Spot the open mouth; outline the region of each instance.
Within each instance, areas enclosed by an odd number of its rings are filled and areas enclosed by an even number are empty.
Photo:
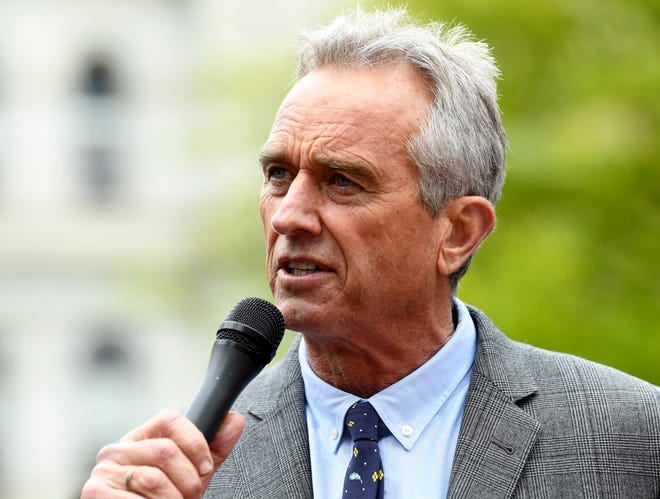
[[[304,276],[319,272],[323,270],[322,268],[312,263],[300,262],[295,263],[290,263],[285,266],[286,272],[294,276]]]

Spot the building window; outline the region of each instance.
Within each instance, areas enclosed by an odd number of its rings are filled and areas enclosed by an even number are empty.
[[[120,113],[120,91],[118,79],[114,65],[108,57],[94,56],[84,66],[79,88],[80,100],[80,179],[83,189],[83,195],[88,203],[95,206],[112,206],[118,201],[122,179],[118,145],[120,128],[118,121]]]
[[[87,356],[88,360],[88,368],[93,376],[107,376],[122,379],[130,373],[133,362],[127,344],[127,339],[129,336],[126,332],[114,325],[104,325],[102,326],[96,326],[89,335],[92,338]]]

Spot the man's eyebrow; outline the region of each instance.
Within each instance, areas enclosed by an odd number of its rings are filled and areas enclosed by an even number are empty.
[[[335,170],[349,172],[364,177],[374,176],[371,168],[360,161],[331,154],[319,153],[313,157],[314,162],[324,167]]]
[[[273,150],[263,149],[259,154],[258,159],[263,168],[272,163],[288,163],[288,157],[285,152],[278,150]]]
[[[330,154],[326,152],[315,152],[312,157],[312,162],[319,166],[333,170],[348,172],[366,178],[371,177],[375,174],[370,167],[357,159],[343,157],[337,154]],[[265,148],[259,154],[258,159],[262,167],[265,168],[271,164],[289,165],[291,162],[290,158],[286,151],[282,150]]]

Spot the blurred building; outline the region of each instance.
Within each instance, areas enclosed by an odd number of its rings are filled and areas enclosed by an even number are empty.
[[[76,497],[101,445],[114,439],[161,408],[185,405],[204,370],[212,334],[191,336],[192,327],[178,308],[150,302],[149,293],[138,293],[140,275],[187,266],[194,251],[189,227],[211,192],[207,180],[213,176],[209,160],[196,165],[186,152],[186,133],[192,115],[198,114],[190,80],[203,48],[228,42],[260,45],[291,34],[311,13],[312,7],[292,2],[260,5],[253,2],[162,0],[0,0],[0,497],[41,498]],[[245,32],[248,25],[256,25],[253,39]]]
[[[171,404],[181,403],[176,386],[191,384],[183,377],[196,357],[180,317],[163,317],[128,291],[131,268],[177,265],[187,256],[185,242],[186,189],[177,184],[186,173],[178,139],[184,112],[181,75],[185,75],[185,26],[181,22],[183,2],[89,2],[0,2],[0,265],[0,497],[73,497],[101,444],[117,438],[151,407],[165,403],[165,391],[172,391]]]

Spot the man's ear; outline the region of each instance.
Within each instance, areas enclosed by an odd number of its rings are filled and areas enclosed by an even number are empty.
[[[484,239],[490,234],[495,224],[495,214],[493,206],[487,199],[477,196],[464,196],[452,200],[447,203],[442,212],[444,232],[439,250],[437,264],[439,273],[448,276],[455,271],[473,254]]]

